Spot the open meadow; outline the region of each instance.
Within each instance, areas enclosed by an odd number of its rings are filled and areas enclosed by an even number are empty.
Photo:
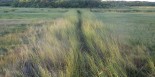
[[[79,8],[74,9],[56,8],[20,8],[4,7],[0,7],[0,77],[155,77],[155,7],[132,7],[120,8],[98,9],[91,9],[87,8],[83,9]]]

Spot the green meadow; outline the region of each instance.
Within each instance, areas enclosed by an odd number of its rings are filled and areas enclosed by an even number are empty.
[[[0,77],[155,77],[155,7],[132,7],[120,8],[98,9],[82,9],[78,8],[74,9],[56,8],[18,8],[4,7],[0,7]]]

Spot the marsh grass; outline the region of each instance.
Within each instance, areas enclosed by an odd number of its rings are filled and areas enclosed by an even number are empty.
[[[64,18],[59,18],[49,23],[36,24],[32,25],[28,25],[27,30],[21,37],[18,38],[22,39],[22,45],[21,43],[19,47],[17,47],[8,54],[4,56],[1,57],[1,73],[5,76],[14,76],[16,77],[17,75],[22,76],[34,76],[32,77],[43,76],[41,77],[50,76],[59,77],[66,76],[68,77],[72,75],[71,69],[72,71],[74,67],[74,64],[73,66],[75,51],[77,50],[76,45],[78,43],[76,39],[75,32],[74,32],[77,19],[76,14],[76,12],[70,12],[66,14]],[[13,69],[14,69],[14,71],[10,71]],[[13,36],[16,37],[17,39],[17,36]]]
[[[103,14],[103,15],[90,12],[88,9],[80,10],[82,9],[74,10],[73,9],[65,12],[63,16],[55,19],[49,22],[43,21],[37,21],[37,23],[33,23],[25,25],[13,26],[0,26],[3,27],[0,31],[1,35],[0,39],[1,45],[0,51],[4,51],[0,53],[0,76],[5,77],[154,77],[155,70],[153,56],[147,51],[150,50],[154,51],[152,43],[145,44],[142,39],[137,41],[136,39],[140,38],[144,35],[137,36],[133,35],[132,31],[136,31],[137,35],[142,33],[139,32],[142,31],[146,28],[130,27],[128,25],[126,29],[121,23],[122,29],[118,29],[112,24],[120,24],[119,20],[113,21],[113,23],[108,23],[110,19],[105,17],[111,17],[107,14]],[[115,14],[113,20],[120,18],[121,20],[121,15]],[[123,29],[127,30],[123,33],[118,31]],[[14,45],[13,49],[8,47]],[[148,45],[151,47],[148,50]],[[153,42],[153,39],[149,41]],[[103,19],[102,17],[106,18],[107,19]],[[125,16],[127,15],[121,14]],[[150,29],[152,28],[146,27]]]
[[[123,14],[125,13],[119,14],[121,13],[113,13],[109,15],[107,14],[109,13],[100,14],[98,13],[96,14],[97,18],[101,19],[104,24],[104,28],[102,30],[105,28],[108,29],[108,33],[106,33],[106,35],[110,35],[110,37],[108,37],[107,43],[111,43],[109,47],[110,47],[110,51],[108,52],[112,51],[111,56],[113,59],[112,60],[116,61],[117,68],[118,70],[121,66],[120,72],[121,70],[122,74],[122,76],[125,75],[129,77],[147,77],[154,76],[155,67],[154,66],[154,61],[151,54],[153,54],[154,50],[153,49],[150,53],[149,46],[153,45],[154,40],[154,36],[152,36],[152,30],[148,31],[148,27],[149,25],[152,21],[148,21],[151,20],[151,17],[147,16],[147,14],[138,14],[134,13],[131,15],[130,15],[131,13]],[[149,27],[150,28],[154,29],[153,26],[151,27]],[[149,14],[153,16],[155,15],[153,14]],[[127,19],[123,17],[128,17],[128,19]],[[145,17],[147,19],[141,19]],[[120,63],[120,66],[117,64]],[[153,24],[154,23],[150,24],[153,25]],[[126,71],[126,72],[124,71],[125,69]],[[102,36],[104,35],[99,35]],[[112,49],[114,48],[115,50]],[[119,77],[121,74],[120,75],[118,75]],[[102,34],[104,34],[103,32]],[[105,38],[104,36],[103,38]],[[117,72],[116,74],[117,76]],[[117,53],[114,53],[115,52]]]

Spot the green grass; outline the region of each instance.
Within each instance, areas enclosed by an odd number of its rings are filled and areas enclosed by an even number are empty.
[[[133,12],[135,13],[127,12],[100,12],[97,8],[95,13],[87,9],[65,9],[35,8],[20,8],[0,7],[0,13],[4,15],[0,17],[0,76],[5,77],[26,77],[24,76],[33,77],[155,77],[155,55],[154,57],[155,48],[154,50],[155,44],[155,21],[155,14],[148,12]],[[131,8],[138,9],[137,7],[131,7]],[[149,10],[153,9],[152,6]],[[140,8],[148,9],[144,7]],[[129,8],[126,8],[127,11]]]
[[[113,12],[126,13],[130,13],[128,12],[134,13],[138,12],[143,13],[154,13],[155,11],[155,7],[151,7],[141,6],[135,6],[131,7],[118,7],[120,8],[116,7],[116,9],[114,6],[114,8],[100,9],[94,8],[96,9],[91,9],[92,12]]]
[[[139,13],[124,13],[126,14],[122,13],[95,13],[96,17],[101,20],[102,20],[105,26],[111,29],[111,30],[114,34],[115,35],[121,40],[119,41],[123,41],[123,40],[133,44],[139,43],[147,46],[154,46],[155,40],[154,41],[155,37],[154,31],[155,27],[154,25],[155,25],[154,19],[155,21],[155,14]],[[153,51],[154,53],[154,50]]]
[[[0,14],[0,19],[40,19],[45,20],[46,18],[46,20],[50,19],[54,19],[58,17],[61,17],[62,15],[62,13],[64,13],[68,11],[69,10],[63,9],[58,9],[60,8],[56,9],[44,8],[14,8],[6,7],[2,7],[0,8],[0,12],[1,16]]]

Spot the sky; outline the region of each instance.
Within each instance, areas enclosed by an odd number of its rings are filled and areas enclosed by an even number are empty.
[[[155,2],[155,0],[125,0],[128,1],[144,1]]]
[[[144,1],[155,2],[155,0],[113,0],[116,1]],[[106,0],[102,0],[104,1]]]

